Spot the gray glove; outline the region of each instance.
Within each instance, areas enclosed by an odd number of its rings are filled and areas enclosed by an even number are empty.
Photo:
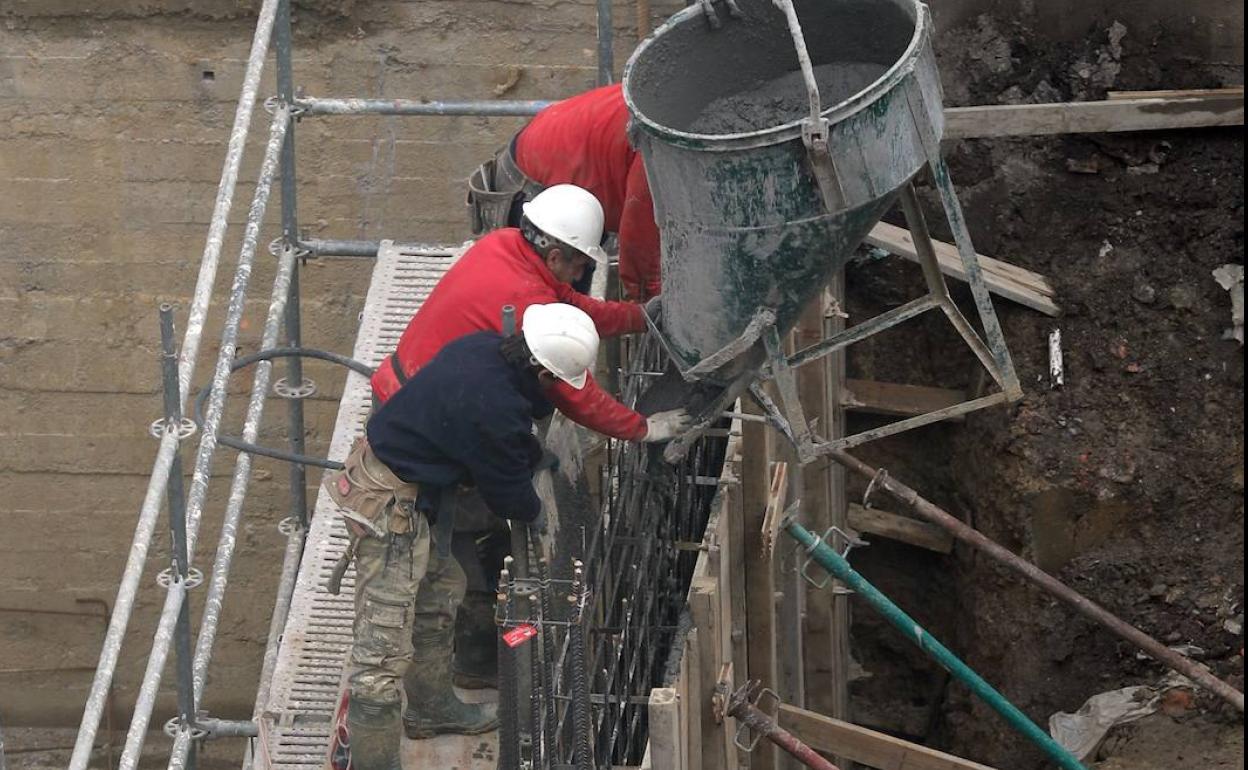
[[[684,408],[677,409],[659,412],[652,415],[647,419],[647,433],[641,440],[647,443],[664,442],[676,437],[688,429],[693,420]]]

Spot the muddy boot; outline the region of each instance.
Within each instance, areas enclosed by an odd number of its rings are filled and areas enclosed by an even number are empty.
[[[457,614],[455,632],[455,650],[453,664],[453,679],[455,686],[469,690],[497,688],[497,627],[495,623],[495,595],[490,592],[468,590]]]
[[[453,689],[451,671],[451,644],[454,630],[453,626],[416,640],[416,655],[406,674],[404,682],[409,704],[403,716],[404,729],[408,737],[414,739],[425,739],[441,734],[457,734],[472,735],[495,730],[498,725],[496,704],[467,704],[460,701]]]
[[[350,743],[351,767],[355,770],[402,770],[400,754],[400,721],[401,703],[382,703],[352,696],[349,700],[347,719]]]

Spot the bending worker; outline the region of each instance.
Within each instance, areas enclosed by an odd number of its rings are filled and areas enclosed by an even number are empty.
[[[326,476],[325,487],[347,516],[356,568],[354,633],[350,656],[348,726],[351,766],[356,770],[400,770],[401,702],[404,676],[423,691],[451,694],[450,662],[446,647],[465,578],[455,559],[444,554],[435,541],[442,531],[437,524],[459,485],[470,484],[495,516],[540,527],[541,505],[531,480],[544,451],[532,431],[533,422],[553,412],[547,395],[556,383],[575,390],[585,388],[599,341],[592,319],[577,308],[562,304],[531,305],[523,312],[523,333],[507,337],[491,331],[472,334],[449,343],[369,418],[364,436],[353,445],[344,470]],[[463,718],[448,699],[422,699],[409,705],[420,727],[432,733],[442,724]],[[426,631],[413,639],[413,628],[423,618]]]
[[[512,304],[524,331],[528,332],[526,307],[563,301],[582,310],[603,337],[645,330],[644,309],[638,304],[600,301],[575,292],[569,284],[580,277],[588,261],[606,259],[599,247],[603,224],[602,208],[589,192],[568,184],[549,188],[523,206],[522,227],[497,230],[475,243],[440,281],[407,326],[394,353],[380,365],[371,382],[377,402],[387,403],[405,379],[412,378],[447,344],[463,335],[483,331],[501,331],[501,308]],[[458,506],[455,529],[473,534],[456,537],[456,549],[468,571],[468,590],[450,598],[456,606],[463,604],[454,651],[456,682],[462,686],[492,686],[497,664],[492,585],[510,544],[506,531],[495,528],[487,515],[484,523],[474,495],[463,495]],[[592,430],[621,440],[668,441],[686,428],[690,418],[680,409],[645,417],[617,401],[587,374],[582,388],[556,381],[545,395],[568,418]],[[477,705],[461,703],[450,687],[434,690],[414,681],[407,686],[409,709],[404,722],[410,737],[426,737],[430,731],[418,724],[416,704],[436,705],[457,717],[439,722],[435,732],[473,733],[494,728],[494,719]],[[439,654],[450,660],[453,639],[425,628],[426,617],[417,615],[415,632],[419,645],[441,645]]]
[[[554,104],[541,111],[492,160],[479,168],[469,181],[469,203],[474,233],[519,224],[522,205],[550,184],[575,184],[588,190],[603,204],[606,230],[618,234],[620,281],[627,297],[642,302],[660,294],[660,236],[642,159],[627,139],[629,115],[619,83],[597,88]]]

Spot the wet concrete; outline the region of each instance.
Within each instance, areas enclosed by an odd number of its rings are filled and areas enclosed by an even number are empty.
[[[809,98],[802,74],[796,70],[764,82],[749,90],[719,98],[709,103],[688,128],[691,132],[703,134],[727,134],[751,132],[795,121],[809,115]],[[871,84],[888,70],[886,66],[873,62],[835,62],[814,67],[814,71],[823,111],[849,98]]]

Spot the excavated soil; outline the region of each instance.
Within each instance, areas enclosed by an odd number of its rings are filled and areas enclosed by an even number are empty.
[[[1232,302],[1210,273],[1223,264],[1244,264],[1243,132],[1238,129],[965,141],[946,150],[978,250],[1041,272],[1053,283],[1065,315],[1056,319],[998,299],[997,306],[1026,394],[1018,404],[866,447],[858,451],[988,534],[1165,643],[1186,648],[1241,690],[1243,686],[1244,508],[1244,359],[1241,344],[1225,338]],[[859,567],[1043,726],[1054,711],[1075,711],[1090,695],[1124,686],[1155,683],[1165,672],[1125,643],[967,549],[944,558],[903,545],[879,543],[854,554]],[[1091,33],[1085,45],[1052,45],[1027,27],[983,17],[937,40],[949,105],[1103,98],[1107,90],[1223,86],[1217,74],[1183,59],[1163,30],[1134,30],[1120,23]],[[998,767],[1025,770],[1047,766],[1042,756],[860,605],[853,630],[861,677],[854,684],[856,717]],[[1168,699],[1164,712],[1115,732],[1101,749],[1102,768],[1122,769],[1242,767],[1243,715],[1204,693]],[[987,386],[944,323],[933,316],[850,353],[850,375],[975,390]],[[861,318],[914,297],[923,289],[913,266],[890,258],[869,261],[849,274],[851,316]],[[1047,337],[1062,330],[1066,384],[1050,384]],[[951,239],[932,189],[920,189],[936,237]],[[953,289],[969,314],[964,287]]]

